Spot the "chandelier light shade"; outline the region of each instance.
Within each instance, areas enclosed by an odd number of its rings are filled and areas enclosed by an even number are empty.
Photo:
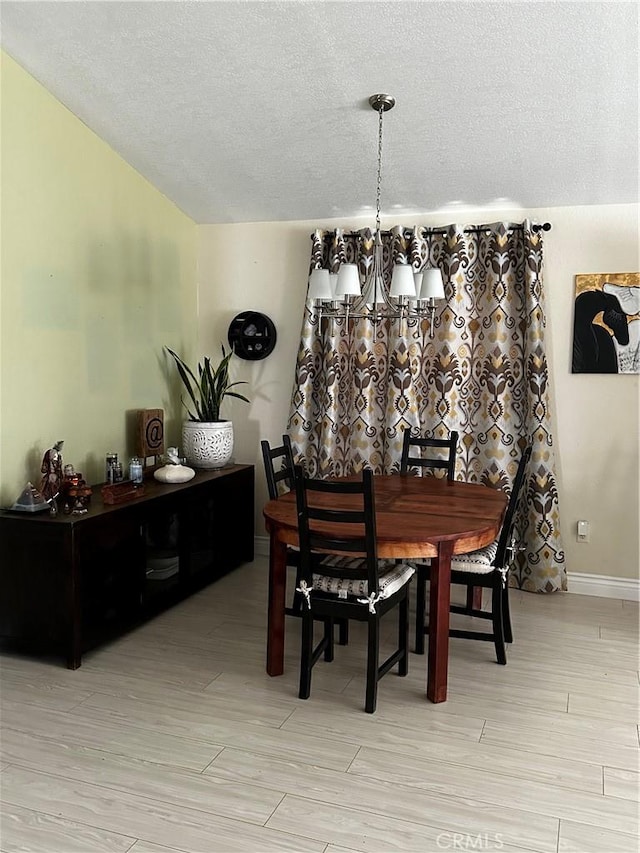
[[[445,295],[444,290],[444,283],[440,269],[436,268],[427,268],[417,275],[421,276],[421,284],[418,296],[419,300],[432,299],[443,299]]]
[[[309,298],[319,302],[326,301],[331,301],[332,297],[330,277],[329,270],[318,268],[312,270],[309,280],[309,288],[308,292]]]
[[[422,311],[426,310],[429,314],[430,324],[430,337],[433,337],[434,329],[435,299],[444,299],[444,284],[441,272],[439,268],[425,268],[422,272],[418,274],[420,280],[416,280],[416,290],[420,306]]]
[[[332,296],[332,300],[335,300],[336,298],[337,285],[338,275],[337,273],[330,273],[329,277],[330,281],[330,288]]]
[[[360,279],[357,265],[352,263],[342,263],[337,274],[335,297],[340,298],[351,296],[360,296],[361,292],[360,285]]]
[[[394,298],[403,297],[408,297],[412,302],[417,298],[416,287],[413,270],[411,266],[406,264],[395,264],[393,270],[390,293],[390,296]]]
[[[378,114],[378,142],[376,204],[376,220],[371,260],[363,281],[356,263],[342,262],[336,276],[323,269],[313,269],[309,278],[308,298],[312,300],[315,312],[320,319],[324,316],[346,322],[351,318],[356,319],[366,318],[375,324],[385,319],[420,319],[430,316],[430,330],[433,337],[433,320],[435,309],[435,300],[444,298],[443,280],[439,269],[426,269],[414,275],[414,268],[406,262],[394,264],[390,288],[385,281],[384,272],[383,245],[380,218],[383,114],[395,107],[395,98],[387,94],[374,94],[369,99],[369,104]]]

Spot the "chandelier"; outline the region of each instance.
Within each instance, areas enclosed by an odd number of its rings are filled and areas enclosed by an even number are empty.
[[[330,274],[329,270],[321,268],[313,269],[309,278],[308,299],[312,300],[315,313],[319,320],[325,317],[348,323],[349,319],[369,319],[375,324],[387,319],[430,319],[430,335],[433,336],[433,327],[436,299],[443,299],[445,294],[441,271],[437,268],[426,268],[416,273],[409,263],[394,263],[390,289],[386,284],[384,276],[383,245],[380,216],[383,114],[394,107],[396,99],[387,94],[374,94],[369,99],[369,104],[378,114],[377,186],[376,191],[376,220],[371,261],[362,282],[358,264],[342,262],[337,274]]]

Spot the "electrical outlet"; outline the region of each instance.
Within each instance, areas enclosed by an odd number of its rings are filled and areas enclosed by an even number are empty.
[[[590,541],[590,525],[588,521],[584,520],[579,520],[577,523],[577,541],[585,543]]]

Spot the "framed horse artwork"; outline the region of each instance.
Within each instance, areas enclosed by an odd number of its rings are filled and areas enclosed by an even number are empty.
[[[640,374],[640,273],[577,274],[575,275],[574,326],[572,368],[572,373],[595,373]]]

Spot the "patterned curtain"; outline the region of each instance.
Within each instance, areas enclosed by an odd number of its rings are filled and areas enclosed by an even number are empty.
[[[519,553],[511,578],[512,585],[534,592],[566,590],[566,573],[561,542],[549,405],[549,374],[545,349],[545,318],[542,273],[542,235],[527,221],[516,227],[504,223],[468,228],[455,224],[444,229],[414,228],[412,233],[397,228],[383,235],[385,276],[389,285],[394,260],[409,261],[416,272],[426,266],[439,266],[445,282],[445,299],[436,305],[433,338],[429,332],[429,320],[386,320],[375,326],[370,320],[319,320],[310,301],[305,308],[288,427],[295,454],[303,459],[311,476],[340,476],[359,471],[365,464],[379,474],[398,471],[404,429],[442,437],[455,428],[460,434],[455,477],[510,491],[523,447],[530,441],[534,448],[518,530],[526,549]],[[310,269],[322,266],[336,273],[341,262],[357,263],[363,278],[373,259],[373,233],[368,228],[355,235],[313,233]]]

